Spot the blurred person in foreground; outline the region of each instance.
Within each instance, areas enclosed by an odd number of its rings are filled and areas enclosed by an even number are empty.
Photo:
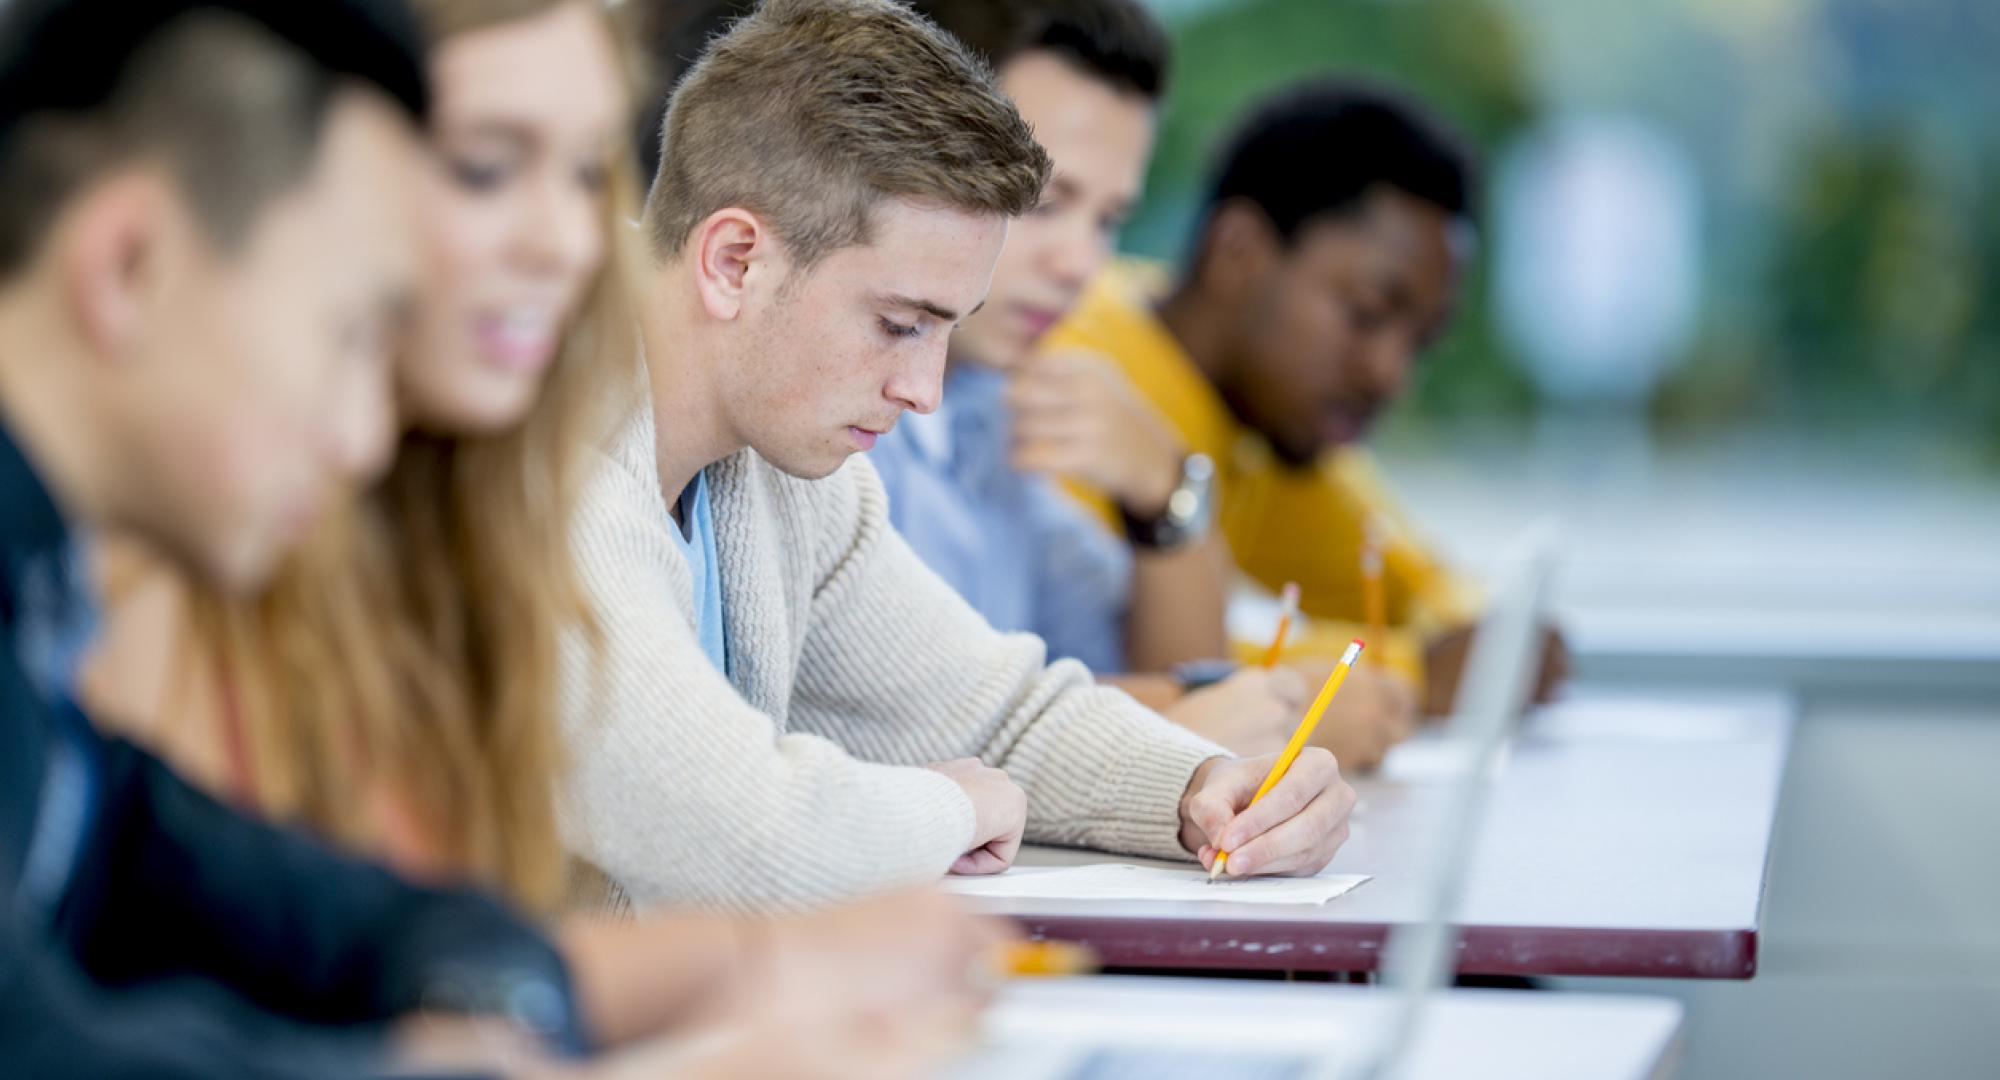
[[[0,502],[0,625],[9,646],[0,660],[0,1047],[8,1071],[116,1076],[322,1076],[388,1069],[494,1067],[536,1076],[570,1073],[559,1056],[584,1048],[597,1018],[579,1006],[566,959],[497,904],[472,892],[422,890],[293,835],[249,822],[188,787],[148,754],[98,734],[74,702],[75,663],[93,622],[71,523],[138,534],[219,587],[252,589],[326,508],[334,490],[367,474],[383,458],[390,353],[414,284],[408,192],[418,160],[409,119],[427,107],[416,20],[397,3],[126,3],[20,0],[0,19]],[[780,1001],[731,1001],[730,1027],[809,1031],[808,1057],[866,1042],[885,1048],[840,1063],[921,1057],[951,1029],[919,1033],[779,995]],[[668,1056],[646,1049],[600,1067],[694,1076],[787,1071],[801,1043],[764,1038],[718,1039]]]
[[[410,118],[426,106],[414,19],[399,4],[105,3],[17,0],[0,10],[0,493],[0,626],[8,645],[0,660],[0,1032],[9,1073],[117,1075],[310,1075],[351,1070],[382,1046],[383,1027],[447,985],[462,985],[468,1003],[525,990],[552,1036],[580,1038],[565,966],[546,942],[491,902],[470,894],[426,892],[239,817],[182,784],[154,758],[97,734],[71,699],[75,660],[92,620],[77,566],[75,527],[123,527],[149,536],[196,572],[239,588],[256,584],[333,491],[378,452],[384,355],[412,280],[405,196],[415,148]]]

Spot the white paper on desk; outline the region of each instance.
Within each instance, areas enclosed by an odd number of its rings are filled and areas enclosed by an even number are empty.
[[[1210,884],[1205,871],[1197,867],[1185,869],[1150,867],[1116,862],[1069,867],[1013,867],[998,875],[946,877],[943,884],[947,890],[965,896],[1012,899],[1209,901],[1272,904],[1323,904],[1346,893],[1370,879],[1368,875],[1326,875],[1302,878],[1258,877],[1240,879],[1226,878]]]

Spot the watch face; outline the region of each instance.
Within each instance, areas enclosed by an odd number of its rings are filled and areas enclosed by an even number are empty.
[[[1197,531],[1205,524],[1215,470],[1213,462],[1204,454],[1189,454],[1184,464],[1182,483],[1170,497],[1168,509],[1171,517],[1186,530]]]
[[[1165,507],[1156,520],[1135,521],[1127,517],[1127,538],[1144,547],[1160,550],[1176,548],[1198,538],[1206,532],[1210,520],[1212,480],[1215,472],[1213,462],[1204,455],[1191,453],[1183,460],[1181,480],[1169,496]]]

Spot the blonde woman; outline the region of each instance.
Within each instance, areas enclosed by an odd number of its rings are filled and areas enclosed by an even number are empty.
[[[529,910],[554,912],[565,878],[550,792],[561,767],[553,707],[558,628],[588,620],[572,578],[565,535],[573,463],[589,446],[606,401],[618,392],[633,354],[611,240],[630,182],[611,142],[627,103],[604,17],[584,0],[434,0],[420,5],[435,36],[434,166],[422,182],[424,272],[395,383],[405,435],[380,485],[315,532],[269,591],[253,603],[228,602],[142,569],[115,548],[106,559],[105,590],[114,606],[103,663],[92,672],[91,690],[186,770],[232,800],[308,826],[417,875],[468,876],[492,883]],[[180,640],[168,664],[145,670],[163,625]]]
[[[433,166],[423,183],[425,272],[396,376],[402,443],[379,484],[332,519],[311,524],[311,539],[267,594],[247,604],[192,590],[138,553],[113,546],[103,560],[108,633],[84,688],[100,709],[227,800],[312,829],[414,876],[482,881],[545,916],[559,912],[567,874],[553,809],[563,769],[558,723],[558,652],[566,627],[592,627],[566,543],[578,463],[631,388],[637,354],[619,254],[633,185],[624,156],[628,85],[604,12],[587,0],[426,0],[436,97]],[[769,923],[684,919],[568,926],[563,938],[591,1016],[608,1039],[728,1016],[751,1000],[825,1012],[853,963],[888,977],[870,980],[872,998],[840,1009],[905,1008],[963,1019],[969,961],[995,934],[937,897],[917,894],[812,919]]]

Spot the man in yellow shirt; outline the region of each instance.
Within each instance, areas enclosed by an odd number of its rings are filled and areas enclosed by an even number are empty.
[[[1111,360],[1177,431],[1188,448],[1217,463],[1213,491],[1224,536],[1240,570],[1271,590],[1296,580],[1321,640],[1365,634],[1369,607],[1362,569],[1365,546],[1381,552],[1381,619],[1389,632],[1376,654],[1420,683],[1431,711],[1449,708],[1477,603],[1475,592],[1420,543],[1392,505],[1360,442],[1376,418],[1403,390],[1414,362],[1448,324],[1471,239],[1472,165],[1456,141],[1415,105],[1383,90],[1341,81],[1316,80],[1285,89],[1252,112],[1220,158],[1192,259],[1176,279],[1161,266],[1123,261],[1101,274],[1076,311],[1046,339],[1049,351],[1093,354]],[[1545,695],[1567,665],[1557,640],[1539,690]],[[1075,491],[1112,523],[1117,514],[1099,493],[1080,485]]]

